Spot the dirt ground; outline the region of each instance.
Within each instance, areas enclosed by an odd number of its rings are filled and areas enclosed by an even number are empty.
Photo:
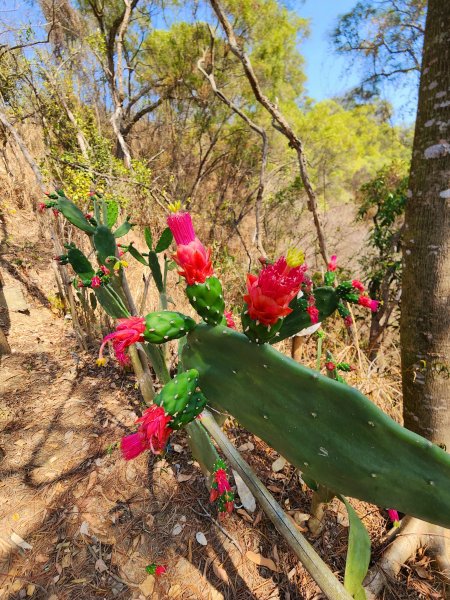
[[[41,242],[31,214],[4,215],[1,266],[8,309],[2,315],[12,352],[0,361],[0,599],[33,598],[43,600],[94,599],[243,599],[318,600],[324,597],[258,507],[252,514],[240,508],[220,524],[214,507],[210,505],[203,476],[189,454],[183,431],[175,434],[164,458],[143,455],[128,464],[122,460],[116,446],[122,436],[131,431],[141,404],[133,375],[122,371],[112,362],[104,370],[95,366],[95,352],[79,353],[70,320],[57,315],[49,298],[54,287],[50,268],[51,252],[47,243]],[[278,455],[259,440],[231,422],[227,433],[281,504],[295,518],[304,534],[311,496],[288,463],[277,473],[271,468]],[[444,598],[426,557],[422,553],[402,569],[400,581],[386,591],[385,599]],[[339,502],[330,503],[324,533],[312,543],[338,576],[343,577],[349,524]],[[372,536],[374,562],[380,556],[388,524],[385,512],[367,503],[353,503]],[[165,564],[168,573],[155,579],[144,570],[149,563]],[[260,566],[253,562],[256,554],[271,559],[270,566]],[[208,544],[198,543],[198,533],[203,533]],[[19,233],[27,226],[27,240]]]

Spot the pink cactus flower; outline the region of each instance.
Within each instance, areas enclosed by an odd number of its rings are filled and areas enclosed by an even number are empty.
[[[316,306],[312,305],[311,305],[306,308],[306,312],[309,314],[310,318],[312,324],[317,324],[319,321],[319,311]]]
[[[400,522],[398,511],[394,509],[388,509],[387,511],[390,519],[392,523],[393,523],[395,524]]]
[[[136,421],[140,426],[137,432],[121,439],[121,448],[122,454],[125,460],[130,460],[136,457],[146,450],[150,450],[155,454],[161,454],[164,450],[172,430],[168,425],[172,419],[172,415],[167,415],[162,407],[154,404],[145,410],[142,416]]]
[[[357,289],[358,291],[363,292],[365,291],[365,288],[363,284],[358,280],[353,280],[352,283],[353,288]]]
[[[91,220],[93,217],[94,216],[90,213],[86,213],[84,216],[87,220]]]
[[[110,269],[103,265],[102,266],[101,264],[100,269],[103,273],[103,274],[108,275],[110,274]]]
[[[200,240],[196,237],[192,222],[191,215],[187,212],[178,212],[168,215],[167,222],[177,244],[177,250],[173,258],[180,268],[179,275],[185,278],[188,285],[199,283],[204,283],[207,278],[213,275],[213,269],[211,259],[211,250],[204,247]]]
[[[364,307],[368,308],[373,312],[377,312],[379,304],[379,302],[370,298],[367,296],[361,295],[358,300],[358,304]]]
[[[331,361],[326,363],[325,364],[326,369],[330,371],[334,371],[336,369],[336,365],[332,362]]]
[[[338,256],[334,255],[332,257],[331,255],[330,261],[328,264],[328,271],[335,271],[337,267],[337,257]]]
[[[217,488],[219,495],[221,495],[226,492],[231,490],[231,488],[227,475],[226,471],[223,469],[217,469],[214,474],[214,479],[217,484]]]
[[[47,204],[43,202],[39,202],[41,203],[38,203],[38,212],[41,213],[45,212],[45,211],[47,208]]]
[[[53,215],[56,217],[59,215],[59,210],[56,208],[52,208]]]
[[[166,567],[162,565],[157,565],[155,571],[155,575],[158,576],[165,574],[167,571]]]
[[[101,281],[100,277],[96,276],[94,276],[91,280],[91,287],[94,288],[99,288],[101,285]]]
[[[258,276],[251,274],[247,274],[247,287],[248,293],[243,297],[248,307],[248,313],[251,319],[260,321],[263,325],[271,325],[277,322],[279,318],[284,317],[292,312],[289,304],[299,291],[304,278],[306,267],[305,265],[290,266],[283,255],[273,264],[265,264]]]
[[[112,341],[115,354],[120,364],[125,365],[129,364],[129,359],[125,352],[126,348],[138,342],[144,341],[143,334],[145,330],[145,320],[141,317],[130,317],[117,320],[119,321],[115,331],[105,336],[102,342],[99,353],[99,360],[102,361],[103,357],[103,351],[105,346],[108,341]]]
[[[227,327],[231,328],[236,330],[236,325],[231,312],[229,311],[224,311],[224,316],[226,320]]]

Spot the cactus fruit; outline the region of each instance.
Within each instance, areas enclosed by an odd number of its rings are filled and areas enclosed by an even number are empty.
[[[190,303],[200,316],[210,325],[217,325],[222,322],[225,306],[223,295],[221,282],[215,276],[207,277],[205,283],[197,283],[187,286],[186,293]]]
[[[304,298],[295,298],[289,306],[294,310],[284,320],[277,336],[271,340],[272,343],[277,342],[294,335],[311,325],[311,319],[306,309],[308,305]],[[325,286],[314,289],[315,305],[319,312],[319,322],[330,316],[338,307],[339,301],[339,297],[334,288]]]
[[[177,430],[194,420],[203,410],[207,403],[206,397],[200,392],[194,392],[189,398],[187,403],[182,411],[178,411],[177,415],[172,420],[170,423],[170,427],[175,430]]]
[[[402,427],[385,414],[357,390],[339,383],[303,366],[281,354],[268,345],[255,346],[243,335],[225,327],[209,327],[202,324],[190,332],[183,353],[183,365],[199,370],[201,387],[210,402],[215,402],[230,413],[252,432],[263,439],[307,476],[334,491],[382,506],[394,506],[402,512],[445,527],[450,527],[450,457],[445,451],[418,435]]]
[[[183,337],[197,325],[193,319],[178,312],[170,311],[152,312],[145,317],[146,327],[144,334],[145,341],[156,344],[161,344],[165,342]]]
[[[261,344],[271,341],[271,340],[278,341],[275,337],[283,324],[283,319],[279,319],[276,323],[269,325],[265,325],[250,318],[246,304],[245,304],[241,315],[241,319],[243,330],[247,337],[252,341]]]
[[[203,409],[206,404],[206,399],[198,389],[198,372],[195,368],[176,375],[176,377],[167,382],[159,394],[155,397],[154,402],[158,405],[164,408],[166,413],[172,415],[173,419],[170,423],[170,429],[177,429],[193,420]]]

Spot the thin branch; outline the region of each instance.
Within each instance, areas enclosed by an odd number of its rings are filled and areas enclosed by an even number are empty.
[[[209,72],[204,67],[208,50],[203,51],[203,56],[197,61],[197,66],[200,71],[208,81],[215,95],[246,123],[248,126],[260,136],[262,141],[261,162],[259,181],[255,205],[255,244],[259,252],[265,257],[266,253],[261,238],[261,209],[265,186],[265,172],[267,164],[268,152],[268,138],[265,129],[259,126],[253,121],[231,100],[220,90],[218,89],[213,72],[214,66],[214,35],[210,27],[211,41],[210,56],[211,60]]]
[[[306,160],[304,154],[302,142],[294,132],[290,125],[276,105],[263,93],[258,79],[253,69],[250,59],[243,49],[239,45],[233,27],[227,17],[219,0],[210,0],[210,3],[218,18],[225,32],[232,52],[239,60],[243,66],[244,71],[257,101],[261,104],[272,117],[274,127],[282,133],[288,140],[291,147],[296,150],[298,161],[300,174],[302,182],[308,197],[308,208],[312,212],[318,240],[321,255],[325,263],[328,264],[328,258],[324,233],[318,212],[317,202],[317,198],[309,177]]]

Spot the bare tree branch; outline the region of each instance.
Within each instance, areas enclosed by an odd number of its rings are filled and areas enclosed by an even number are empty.
[[[219,0],[210,0],[210,3],[220,22],[225,32],[232,52],[239,60],[243,66],[244,71],[252,89],[256,99],[272,117],[275,128],[283,134],[288,140],[291,147],[295,150],[297,154],[300,176],[308,198],[308,208],[312,212],[318,240],[321,255],[326,264],[328,264],[328,258],[324,233],[318,212],[317,202],[317,198],[309,177],[306,161],[301,140],[295,133],[290,125],[276,105],[263,93],[258,79],[254,71],[250,60],[248,56],[240,46],[238,42],[233,28],[223,9]]]

